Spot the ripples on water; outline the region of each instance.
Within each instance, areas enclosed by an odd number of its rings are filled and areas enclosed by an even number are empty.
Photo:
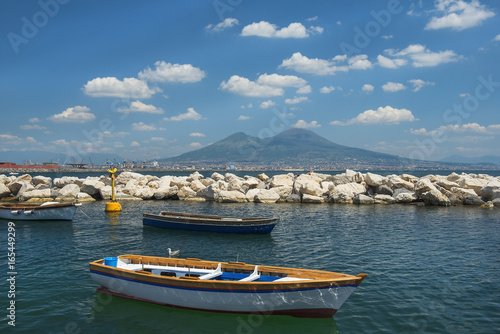
[[[500,294],[500,222],[498,209],[488,210],[472,207],[439,208],[396,205],[374,205],[364,206],[327,204],[319,205],[291,204],[228,204],[173,201],[145,201],[141,202],[122,202],[124,211],[114,217],[104,213],[104,202],[85,203],[72,222],[16,222],[17,306],[16,332],[36,333],[160,333],[359,333],[376,332],[399,333],[450,333],[463,332],[486,333],[500,332]],[[88,263],[96,259],[123,254],[138,254],[168,256],[166,247],[182,249],[181,256],[221,261],[243,261],[248,263],[310,268],[356,274],[364,272],[369,276],[350,297],[333,319],[302,319],[280,316],[232,315],[181,310],[97,294],[88,269]],[[270,235],[231,235],[142,228],[142,212],[156,212],[166,210],[241,216],[280,216],[282,220]],[[8,287],[1,278],[0,293],[5,297]],[[6,255],[2,255],[3,271],[6,276]],[[0,329],[10,328],[3,319]],[[5,231],[8,222],[0,221]],[[9,302],[4,298],[4,307]]]

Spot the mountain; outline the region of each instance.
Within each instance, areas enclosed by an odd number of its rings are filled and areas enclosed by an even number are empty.
[[[444,162],[457,163],[478,164],[491,164],[500,165],[500,157],[498,156],[485,156],[470,158],[458,155],[453,155],[448,157],[441,160],[439,161]]]
[[[391,166],[411,163],[411,161],[394,155],[379,153],[367,150],[339,145],[329,141],[309,130],[293,128],[285,131],[271,138],[261,139],[239,132],[206,147],[179,155],[175,157],[159,160],[159,162],[193,164],[197,165],[204,164],[225,164],[229,162],[248,164],[295,166],[302,166],[306,168],[317,166],[336,165],[343,168],[347,165],[359,168],[359,164],[368,165]]]
[[[61,153],[42,151],[5,151],[0,154],[0,161],[9,162],[14,162],[18,164],[23,164],[25,161],[31,163],[58,162],[60,166],[66,163],[84,163],[98,165],[104,165],[108,159],[112,161],[122,162],[123,158],[116,154],[93,153],[78,157],[74,157]]]

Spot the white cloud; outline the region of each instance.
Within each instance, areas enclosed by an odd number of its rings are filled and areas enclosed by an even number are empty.
[[[483,126],[477,123],[467,123],[462,125],[453,124],[442,126],[434,130],[427,130],[424,128],[413,130],[415,129],[411,129],[410,132],[415,135],[432,136],[440,136],[446,133],[454,133],[458,134],[471,133],[489,135],[496,134],[500,133],[500,124],[492,124],[487,126]]]
[[[238,120],[248,120],[251,118],[249,116],[241,115],[238,117]]]
[[[164,113],[163,109],[159,108],[156,107],[152,105],[144,104],[143,102],[137,101],[133,101],[128,108],[118,108],[117,112],[124,113],[138,112],[141,113],[160,114]]]
[[[237,75],[233,75],[227,82],[223,81],[220,85],[220,89],[239,95],[251,97],[271,97],[283,95],[284,91],[282,87],[274,87],[267,85],[263,85],[243,77]]]
[[[275,102],[271,100],[266,100],[268,101],[265,101],[260,104],[260,108],[263,109],[267,109],[271,107],[273,107],[277,104]]]
[[[417,92],[422,88],[425,86],[430,85],[432,86],[436,84],[433,82],[426,81],[419,79],[412,79],[407,81],[413,85],[413,92]]]
[[[28,121],[31,123],[36,123],[40,122],[40,119],[36,118],[35,116],[34,118],[30,118]]]
[[[299,77],[291,75],[268,74],[266,73],[261,75],[260,75],[256,81],[259,85],[277,87],[301,87],[306,85],[307,81]]]
[[[340,71],[346,72],[350,69],[357,70],[364,70],[372,68],[373,64],[368,60],[368,56],[363,54],[354,56],[348,59],[346,55],[338,55],[330,59],[308,58],[307,56],[303,56],[300,52],[296,52],[289,58],[283,60],[279,67],[282,68],[291,69],[301,73],[307,73],[319,75],[332,75]]]
[[[141,145],[136,141],[132,141],[130,144],[131,147],[140,147]]]
[[[202,115],[195,111],[194,108],[188,108],[186,113],[180,114],[179,115],[168,118],[164,118],[165,121],[174,121],[193,120],[199,120],[203,119]]]
[[[325,86],[320,89],[320,93],[327,94],[335,90],[336,89],[332,86],[328,86],[328,87]]]
[[[175,64],[167,63],[163,61],[158,61],[155,63],[156,69],[154,70],[150,69],[149,67],[138,74],[139,79],[147,80],[151,82],[169,82],[192,83],[201,81],[206,75],[204,71],[190,64]]]
[[[444,16],[438,17],[432,17],[431,19],[424,29],[429,30],[433,30],[447,28],[458,31],[477,26],[481,24],[485,20],[495,16],[494,12],[486,8],[486,6],[480,4],[478,0],[473,0],[470,2],[466,2],[462,0],[439,0],[435,2],[436,10]]]
[[[392,39],[393,37],[393,35],[382,35],[381,38],[383,39],[387,39],[385,40],[389,39]]]
[[[29,145],[37,144],[37,142],[33,137],[29,136],[24,138],[9,134],[0,134],[0,143],[3,147],[7,146],[12,147],[10,146]]]
[[[298,120],[296,124],[293,125],[293,127],[298,128],[317,128],[322,126],[316,121],[312,121],[309,123],[303,120]]]
[[[291,104],[292,105],[304,102],[308,102],[310,100],[306,97],[295,97],[292,99],[285,99],[285,103],[287,104]]]
[[[226,18],[221,22],[215,25],[209,24],[209,25],[205,27],[205,30],[212,33],[216,32],[220,32],[228,28],[230,28],[234,26],[239,24],[238,20],[234,18]]]
[[[400,51],[392,49],[385,50],[385,52],[391,56],[405,56],[412,60],[412,65],[415,67],[431,67],[450,62],[456,62],[464,57],[457,55],[454,51],[448,50],[436,52],[432,52],[424,46],[419,44],[413,44],[404,49]]]
[[[376,110],[367,110],[355,117],[345,122],[339,121],[333,121],[329,124],[336,125],[341,125],[364,124],[398,124],[401,122],[412,122],[417,120],[413,115],[411,111],[407,109],[398,109],[388,106],[384,107],[380,107]]]
[[[126,78],[122,81],[114,77],[106,77],[102,78],[96,78],[88,82],[83,88],[84,94],[95,97],[106,97],[129,98],[149,98],[156,93],[162,91],[158,88],[150,89],[144,81],[134,78]]]
[[[298,72],[303,73],[307,73],[321,75],[330,75],[334,74],[338,71],[348,71],[348,66],[338,66],[335,64],[339,61],[346,60],[346,56],[337,56],[334,58],[326,60],[325,59],[311,58],[304,56],[299,52],[295,52],[290,58],[283,60],[279,67],[281,68],[292,69]]]
[[[496,41],[500,41],[500,34],[499,34],[495,36],[493,40]]]
[[[353,69],[364,70],[369,69],[373,67],[372,63],[367,59],[368,57],[369,56],[363,54],[361,55],[357,55],[352,57],[348,60],[349,68]]]
[[[367,92],[372,92],[374,90],[374,86],[369,84],[364,84],[362,87],[362,91],[366,92],[369,93]]]
[[[305,38],[309,37],[309,31],[300,23],[292,23],[287,27],[279,29],[277,26],[266,21],[258,21],[246,26],[242,29],[241,36],[256,36],[270,38]],[[319,33],[323,32],[321,27],[311,27],[313,28],[312,32]]]
[[[193,142],[188,145],[193,148],[198,148],[204,146],[200,143],[198,142]]]
[[[53,115],[48,118],[51,121],[58,123],[84,123],[89,122],[95,119],[96,117],[95,115],[89,112],[91,110],[85,106],[74,106],[76,107],[71,107],[58,114]]]
[[[315,17],[308,18],[307,21],[310,21],[308,22],[313,21],[317,21],[318,20],[318,16],[313,16]]]
[[[193,137],[206,137],[206,135],[202,133],[196,132],[192,133],[190,133],[190,136]]]
[[[31,125],[29,124],[24,124],[19,127],[23,130],[44,130],[48,129],[44,126],[43,126],[36,124]]]
[[[132,123],[132,130],[137,131],[149,131],[166,130],[163,128],[158,128],[154,125],[148,125],[142,122],[138,122],[140,123]]]
[[[312,89],[310,85],[306,85],[306,86],[301,87],[297,89],[296,93],[299,94],[308,94],[312,92]]]
[[[388,82],[382,86],[382,89],[386,92],[395,92],[406,89],[406,85],[405,87],[402,83]]]
[[[379,66],[386,68],[396,69],[397,68],[406,65],[408,61],[405,59],[390,59],[381,55],[380,54],[377,58]]]

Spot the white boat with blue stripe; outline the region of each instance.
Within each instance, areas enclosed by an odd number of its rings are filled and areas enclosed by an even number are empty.
[[[319,270],[287,268],[261,265],[251,265],[240,262],[216,262],[190,258],[184,259],[134,255],[124,255],[116,257],[105,258],[90,263],[91,278],[99,285],[98,292],[172,307],[215,312],[271,314],[318,318],[332,317],[367,275],[362,273],[356,276]]]

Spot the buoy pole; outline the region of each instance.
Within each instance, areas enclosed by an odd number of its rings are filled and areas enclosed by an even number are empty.
[[[121,204],[115,200],[115,186],[116,172],[117,170],[118,169],[115,168],[107,170],[110,174],[112,190],[111,201],[106,203],[106,206],[105,211],[108,212],[120,212],[122,209]]]

